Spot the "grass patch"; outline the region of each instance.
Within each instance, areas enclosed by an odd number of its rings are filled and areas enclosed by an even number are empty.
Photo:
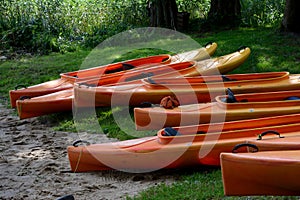
[[[148,200],[171,199],[177,200],[188,199],[217,199],[223,197],[223,193],[222,184],[221,174],[220,170],[215,169],[211,169],[201,170],[201,169],[190,175],[183,175],[180,181],[178,181],[170,185],[162,184],[155,187],[152,187],[146,191],[142,192],[134,198],[128,198],[126,199],[136,200],[141,199]]]
[[[29,86],[52,80],[59,78],[59,74],[64,72],[78,70],[84,58],[88,55],[89,51],[80,50],[76,52],[63,54],[57,53],[53,53],[46,56],[26,57],[16,60],[10,60],[0,63],[0,69],[1,67],[0,76],[0,95],[4,98],[8,99],[8,91],[13,90],[15,86],[21,84]]]
[[[204,168],[192,169],[188,169],[184,172],[180,171],[181,174],[183,174],[179,180],[170,185],[166,185],[165,183],[160,184],[154,187],[152,187],[140,193],[134,197],[127,197],[127,200],[151,200],[170,199],[174,200],[191,199],[219,199],[234,200],[238,199],[243,200],[262,200],[269,199],[267,200],[276,199],[280,200],[291,199],[295,200],[299,198],[295,197],[289,196],[275,196],[248,196],[242,197],[236,196],[234,197],[224,196],[223,190],[221,170],[217,168],[213,168],[203,167]]]
[[[250,73],[259,72],[282,71],[288,71],[291,73],[299,73],[300,55],[299,47],[300,45],[300,38],[296,36],[290,35],[285,35],[278,32],[273,28],[241,28],[237,30],[224,31],[212,34],[207,35],[206,34],[204,38],[208,40],[215,41],[218,43],[218,48],[215,56],[227,54],[235,50],[241,46],[248,46],[251,50],[251,54],[247,61],[243,65],[231,72],[232,73]],[[193,38],[198,41],[203,41],[202,35],[194,35]]]

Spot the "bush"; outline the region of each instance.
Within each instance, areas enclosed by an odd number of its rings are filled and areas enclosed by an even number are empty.
[[[148,26],[149,22],[147,7],[147,0],[137,0],[133,1],[127,0],[119,0],[115,1],[111,0],[0,0],[0,48],[12,50],[24,50],[27,52],[32,52],[44,54],[53,51],[61,52],[74,51],[80,47],[85,47],[92,48],[107,38],[118,33],[135,27]],[[276,25],[281,21],[285,5],[285,0],[241,0],[242,10],[242,21],[245,26],[257,26]],[[210,0],[177,0],[178,8],[180,12],[190,12],[190,19],[206,19],[210,4]],[[193,27],[198,29],[199,25]]]
[[[242,21],[243,25],[250,26],[274,26],[279,25],[283,17],[285,6],[285,0],[239,0],[241,1],[242,11]]]
[[[0,38],[1,46],[5,48],[13,47],[19,49],[25,49],[28,51],[35,51],[43,53],[51,51],[58,51],[62,52],[75,50],[79,46],[83,46],[92,47],[96,45],[104,39],[121,31],[137,26],[147,25],[146,1],[142,0],[133,2],[129,1],[95,0],[87,0],[83,1],[79,0],[2,0],[0,7]]]

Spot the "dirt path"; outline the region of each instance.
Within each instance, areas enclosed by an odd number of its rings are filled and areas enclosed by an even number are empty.
[[[15,116],[12,109],[7,109],[4,105],[0,105],[0,195],[0,199],[54,199],[69,194],[73,194],[76,200],[79,199],[124,199],[127,195],[132,196],[136,194],[140,191],[162,182],[169,183],[173,182],[178,177],[174,171],[168,172],[156,172],[145,174],[131,174],[114,171],[83,173],[73,173],[68,170],[70,170],[66,151],[66,147],[74,142],[78,137],[77,133],[53,131],[49,125],[43,123],[37,119],[32,119],[20,120]],[[104,135],[97,135],[98,139],[102,136],[101,141],[104,142],[112,141]],[[86,137],[95,137],[95,134],[90,134]]]

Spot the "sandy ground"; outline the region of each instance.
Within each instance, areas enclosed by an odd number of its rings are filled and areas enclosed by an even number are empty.
[[[0,105],[0,195],[0,199],[55,199],[70,194],[74,195],[75,199],[123,199],[127,196],[133,196],[145,189],[163,182],[170,184],[179,177],[176,171],[163,171],[144,174],[133,174],[115,171],[110,171],[86,173],[71,173],[67,156],[66,147],[79,138],[77,133],[62,132],[53,130],[50,125],[37,118],[21,120],[14,113],[13,109],[7,109],[5,105]],[[102,142],[113,141],[104,135],[98,136],[98,140],[100,136]],[[90,134],[86,137],[95,137],[95,134]]]

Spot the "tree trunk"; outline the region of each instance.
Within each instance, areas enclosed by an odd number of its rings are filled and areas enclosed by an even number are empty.
[[[299,19],[300,21],[300,1],[298,0],[286,0],[286,5],[285,9],[284,16],[281,26],[281,30],[285,31],[290,32],[300,33],[300,24]]]
[[[211,0],[211,5],[210,10],[208,14],[208,19],[212,26],[220,26],[225,27],[223,26],[235,27],[239,25],[240,23],[241,13],[241,9],[240,0]]]
[[[177,16],[178,10],[176,2],[176,0],[152,0],[148,2],[148,6],[150,14],[150,25],[156,27],[163,27],[175,29],[177,28]]]

